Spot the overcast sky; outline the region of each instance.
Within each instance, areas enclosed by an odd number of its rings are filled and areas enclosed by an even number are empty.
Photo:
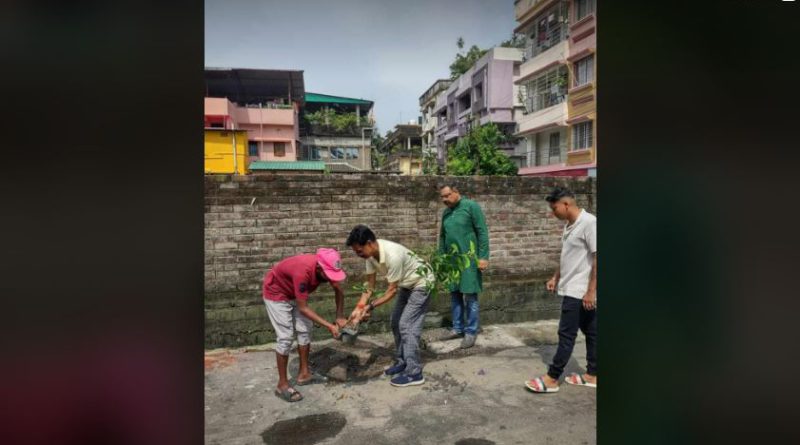
[[[485,49],[509,38],[515,25],[513,0],[205,0],[205,66],[217,67],[304,70],[305,91],[367,99],[375,102],[375,115],[379,129],[384,134],[396,124],[414,119],[420,114],[418,99],[436,79],[449,77],[449,66],[457,52],[456,41],[460,35],[464,38],[467,48],[473,44]]]

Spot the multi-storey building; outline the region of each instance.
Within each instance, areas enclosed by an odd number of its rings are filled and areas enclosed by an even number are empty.
[[[387,155],[386,162],[382,170],[400,171],[404,175],[419,175],[423,173],[422,144],[422,126],[411,121],[409,124],[399,124],[395,126],[394,130],[387,135],[382,144],[378,147],[378,151]]]
[[[421,114],[422,148],[423,154],[433,154],[438,156],[437,146],[435,139],[435,131],[438,125],[437,117],[434,113],[437,97],[451,85],[453,81],[449,79],[439,79],[433,83],[419,99],[420,110]]]
[[[515,13],[518,25],[515,31],[526,36],[524,60],[514,81],[519,88],[518,99],[523,106],[517,116],[517,135],[523,139],[516,153],[525,157],[519,175],[560,175],[577,176],[594,175],[596,170],[595,79],[596,17],[594,12],[596,0],[516,0]]]
[[[440,91],[436,97],[432,112],[437,124],[434,133],[434,142],[437,148],[437,158],[441,164],[445,162],[448,147],[454,145],[460,137],[465,136],[473,126],[486,124],[491,122],[497,124],[500,129],[509,135],[513,134],[516,124],[514,118],[515,96],[514,75],[522,59],[522,51],[516,48],[495,47],[491,49],[468,70],[452,82],[446,90]],[[500,148],[512,157],[515,152],[515,142],[510,142]]]
[[[246,173],[251,162],[258,161],[296,161],[299,145],[299,112],[304,100],[305,91],[302,71],[225,68],[205,68],[204,126],[206,130],[206,173],[231,173],[227,169],[235,164],[235,172]],[[227,160],[227,150],[221,144],[229,137],[231,141],[230,161],[222,160],[221,155]],[[242,135],[246,135],[246,158],[238,146],[243,143]],[[240,130],[223,134],[218,130]],[[240,135],[235,143],[234,135]]]
[[[300,129],[302,145],[301,159],[312,161],[324,161],[332,170],[339,171],[358,170],[362,171],[371,170],[371,140],[374,123],[372,112],[374,103],[368,100],[307,92],[305,96],[305,103]]]

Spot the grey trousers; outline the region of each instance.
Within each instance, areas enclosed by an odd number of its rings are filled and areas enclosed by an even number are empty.
[[[396,346],[396,363],[406,365],[404,373],[408,375],[416,375],[422,371],[419,354],[419,342],[424,322],[424,316],[427,311],[430,298],[425,288],[408,289],[399,288],[391,318],[391,324]]]

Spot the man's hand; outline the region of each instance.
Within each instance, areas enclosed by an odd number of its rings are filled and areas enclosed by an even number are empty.
[[[361,318],[365,309],[356,307],[352,312],[349,318],[348,317],[348,321],[358,322]]]
[[[596,290],[588,290],[583,297],[583,305],[584,309],[589,310],[593,310],[597,307],[596,300]]]
[[[339,329],[336,324],[330,324],[332,325],[328,326],[328,329],[334,338],[339,338],[340,335],[339,330]]]
[[[369,308],[371,306],[367,305],[362,311],[361,318],[360,316],[360,321],[364,321],[369,320],[370,316],[371,316],[371,312]]]
[[[547,281],[546,285],[546,289],[551,292],[553,292],[556,290],[557,282],[555,277],[552,277],[551,279]]]
[[[344,318],[338,318],[337,317],[335,325],[336,324],[338,328],[342,328],[343,327],[347,324],[348,320]]]
[[[479,270],[483,271],[487,269],[489,265],[489,261],[485,259],[480,259],[478,262],[478,266],[477,266]]]

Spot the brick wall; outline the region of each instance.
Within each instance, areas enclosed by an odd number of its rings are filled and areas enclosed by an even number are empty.
[[[438,199],[437,184],[446,179],[457,186],[463,195],[477,201],[484,208],[490,233],[491,267],[484,277],[484,292],[481,296],[481,323],[509,322],[558,317],[558,301],[544,290],[544,283],[559,259],[561,223],[552,217],[544,197],[557,184],[574,190],[580,204],[595,213],[595,181],[590,178],[482,177],[426,177],[333,174],[311,175],[205,176],[205,342],[207,348],[256,344],[274,341],[274,335],[260,295],[262,277],[271,265],[287,256],[313,252],[320,247],[335,247],[342,253],[344,267],[347,272],[345,311],[349,314],[359,294],[350,288],[363,279],[364,263],[344,243],[352,227],[360,223],[369,225],[378,237],[398,242],[412,249],[436,244],[443,205]],[[324,317],[332,321],[335,305],[330,287],[324,284],[311,296],[310,305]],[[387,330],[391,303],[377,309],[369,330]],[[440,295],[430,308],[449,318],[449,295]],[[329,336],[325,329],[315,328],[315,337],[322,338]]]

